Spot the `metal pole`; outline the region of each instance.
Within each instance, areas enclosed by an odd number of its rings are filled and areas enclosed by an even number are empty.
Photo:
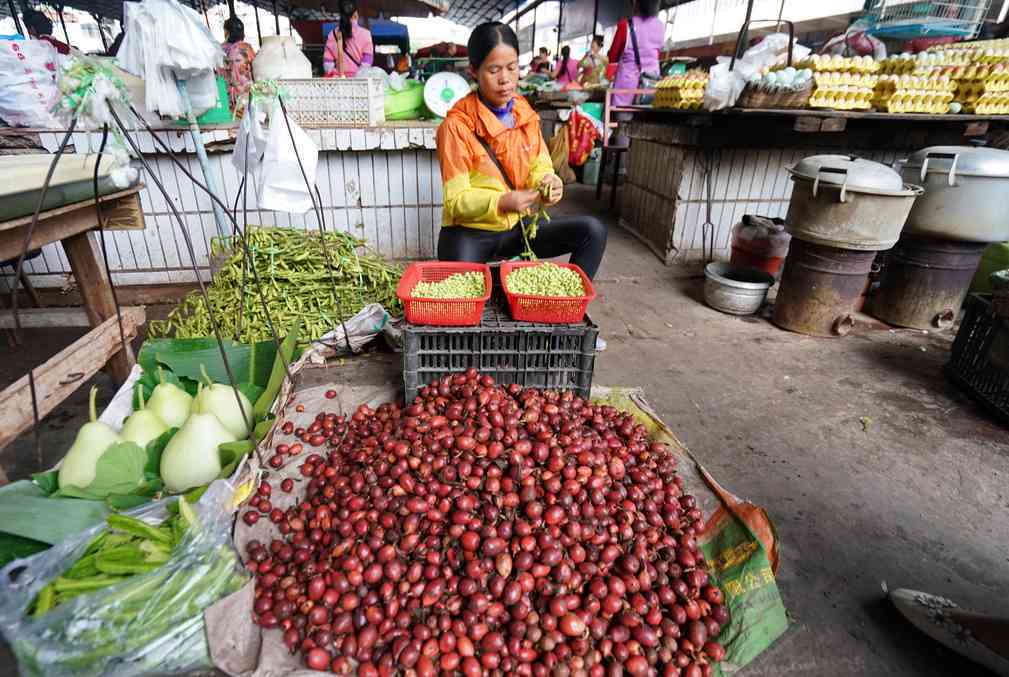
[[[275,20],[275,35],[280,35],[279,18],[276,0],[273,0],[272,4],[273,8],[273,12]]]
[[[556,50],[556,54],[559,55],[561,47],[563,28],[564,0],[560,0],[559,5],[560,9],[559,11],[558,28],[557,45]]]
[[[599,0],[595,0],[594,4],[594,8],[593,21],[592,28],[590,32],[593,39],[597,30],[599,10]]]
[[[538,6],[537,4],[533,11],[534,16],[533,19],[533,23],[531,39],[531,49],[534,57],[536,56],[537,52],[536,44],[535,44],[537,16],[536,9]]]
[[[515,25],[515,31],[517,35],[519,31],[519,13],[521,0],[516,0],[515,5],[515,15],[514,19]]]
[[[102,30],[101,17],[93,12],[91,15],[93,19],[94,19],[98,26],[98,30],[106,55],[109,50],[109,44],[106,36],[103,29]]]
[[[199,125],[193,112],[187,85],[187,81],[175,79],[182,100],[199,163],[203,172],[207,187],[211,193],[218,196],[222,195],[218,183],[217,175],[211,170]],[[217,201],[212,201],[213,210],[218,233],[223,240],[229,232],[226,226],[227,221],[223,210]]]
[[[229,19],[236,16],[234,0],[228,0],[229,15]]]
[[[18,15],[14,0],[8,0],[8,3],[11,17],[13,18],[17,32],[23,36],[28,37],[27,34],[22,26],[20,19]]]
[[[257,34],[259,41],[259,45],[261,49],[262,46],[262,34],[260,22],[259,9],[258,5],[253,5],[255,12]]]
[[[69,35],[65,21],[64,16],[63,5],[58,5],[58,14],[60,21],[65,37],[66,42],[69,47],[70,41]]]

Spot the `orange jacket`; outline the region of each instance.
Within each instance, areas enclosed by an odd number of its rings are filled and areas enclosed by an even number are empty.
[[[455,104],[437,131],[437,147],[444,186],[443,227],[462,226],[491,231],[508,231],[519,221],[519,213],[498,214],[498,201],[509,189],[497,168],[475,135],[485,139],[491,146],[517,189],[536,189],[545,176],[553,173],[552,162],[539,125],[539,117],[523,97],[516,97],[513,109],[516,125],[511,130],[500,122],[490,110],[480,102],[476,93],[472,93]]]

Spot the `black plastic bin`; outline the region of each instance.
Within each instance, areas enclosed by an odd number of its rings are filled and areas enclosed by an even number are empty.
[[[951,358],[945,369],[947,377],[978,401],[1003,422],[1009,424],[1009,321],[996,317],[990,297],[975,294],[968,297],[965,313],[951,351]]]
[[[475,327],[444,327],[405,325],[403,354],[405,397],[406,403],[412,403],[420,388],[443,376],[473,367],[504,384],[516,383],[526,387],[572,390],[582,397],[590,397],[598,329],[588,316],[580,324],[539,324],[513,321],[510,317],[501,295],[496,293],[486,305],[480,325]]]

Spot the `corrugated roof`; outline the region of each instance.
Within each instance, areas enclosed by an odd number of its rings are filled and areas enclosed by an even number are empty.
[[[510,12],[516,8],[516,2],[512,0],[453,0],[447,13],[446,18],[468,27],[473,27],[481,23],[498,19],[502,14]],[[523,0],[522,5],[527,4]]]

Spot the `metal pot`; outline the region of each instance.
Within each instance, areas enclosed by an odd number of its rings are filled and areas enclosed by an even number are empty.
[[[769,288],[775,283],[775,279],[771,274],[759,269],[739,266],[722,262],[713,262],[704,267],[706,280],[704,290],[705,301],[716,310],[735,315],[749,315],[758,311],[765,301]]]
[[[794,183],[786,221],[789,232],[794,236],[811,243],[843,249],[873,251],[890,249],[897,241],[909,213],[922,188],[912,185],[905,185],[897,172],[882,164],[850,156],[818,155],[805,158],[788,170]]]
[[[958,146],[935,146],[918,151],[906,161],[901,162],[903,180],[921,182],[926,192],[916,202],[908,217],[905,229],[908,233],[952,240],[992,243],[1009,240],[1009,215],[1005,203],[1009,182],[1009,152],[995,149]]]

